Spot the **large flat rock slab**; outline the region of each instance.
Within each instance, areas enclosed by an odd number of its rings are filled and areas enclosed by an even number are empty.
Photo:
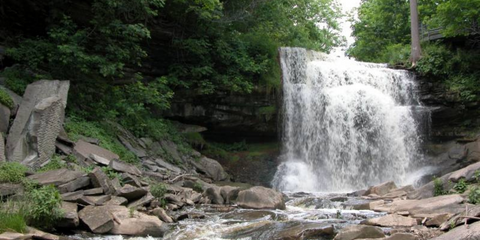
[[[480,222],[476,222],[468,226],[462,225],[458,227],[457,227],[438,237],[434,238],[434,240],[475,240],[480,239]]]
[[[54,170],[35,174],[28,177],[28,179],[29,179],[40,184],[41,185],[48,185],[52,184],[58,187],[59,186],[68,183],[77,179],[80,178],[85,175],[85,173],[76,171],[72,171],[67,169],[57,169],[59,170]]]
[[[436,197],[423,199],[419,200],[398,200],[391,203],[384,204],[373,207],[373,210],[378,211],[392,213],[408,211],[413,217],[418,216],[422,216],[426,214],[454,214],[460,212],[464,210],[464,206],[461,204],[464,202],[464,198],[460,195],[445,195]]]
[[[237,205],[243,208],[260,209],[284,209],[286,208],[282,193],[276,191],[268,188],[257,186],[258,187],[253,187],[249,189],[238,192]]]

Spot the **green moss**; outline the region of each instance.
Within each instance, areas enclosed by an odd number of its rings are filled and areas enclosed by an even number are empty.
[[[14,103],[12,99],[7,92],[0,88],[0,104],[1,104],[11,109],[14,107]]]

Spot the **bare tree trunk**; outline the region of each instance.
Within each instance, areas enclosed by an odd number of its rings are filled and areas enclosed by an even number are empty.
[[[411,50],[411,56],[410,60],[411,60],[413,66],[415,66],[418,60],[420,59],[421,55],[421,48],[420,43],[419,28],[418,11],[417,0],[410,0],[411,22],[411,35],[412,39]]]

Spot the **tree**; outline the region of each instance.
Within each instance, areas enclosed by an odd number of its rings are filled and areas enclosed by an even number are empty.
[[[410,4],[411,26],[411,36],[412,40],[411,47],[411,55],[410,62],[411,60],[413,66],[415,66],[417,61],[420,59],[421,55],[421,50],[419,32],[419,28],[418,11],[418,7],[417,0],[410,0]]]

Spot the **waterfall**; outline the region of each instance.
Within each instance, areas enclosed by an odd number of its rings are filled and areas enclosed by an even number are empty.
[[[389,69],[385,64],[364,63],[346,59],[332,58],[326,55],[299,48],[280,48],[280,56],[283,78],[283,162],[278,168],[273,183],[275,188],[286,191],[344,191],[360,189],[376,184],[392,180],[399,184],[405,183],[408,173],[418,167],[422,159],[419,149],[420,137],[418,119],[415,114],[420,106],[416,93],[416,83],[413,75],[406,71]]]

